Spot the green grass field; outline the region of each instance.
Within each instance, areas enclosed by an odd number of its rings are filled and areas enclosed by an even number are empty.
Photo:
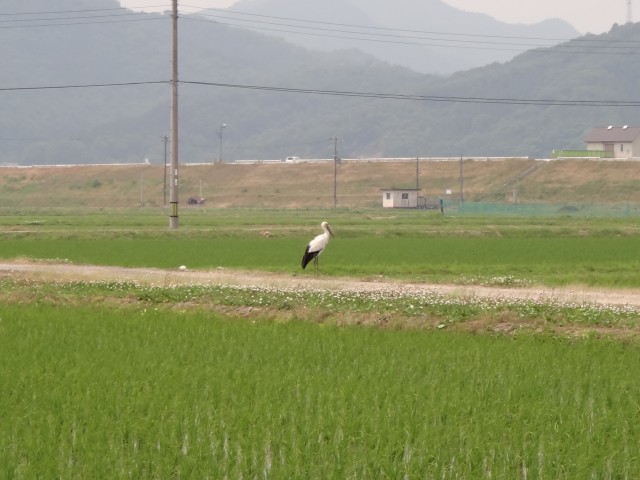
[[[222,318],[203,310],[178,311],[168,308],[44,305],[0,305],[0,412],[0,475],[4,478],[398,478],[637,478],[640,473],[637,397],[640,393],[636,370],[640,357],[638,347],[603,340],[570,340],[539,336],[500,337],[431,331],[402,331],[330,326],[297,321],[283,323]]]
[[[517,284],[569,285],[574,284],[608,287],[640,287],[640,248],[640,230],[635,219],[485,219],[476,217],[442,218],[436,214],[411,211],[373,216],[369,213],[330,212],[234,211],[226,212],[190,213],[179,230],[170,232],[158,216],[97,213],[86,215],[18,215],[2,217],[0,258],[22,257],[93,264],[174,268],[182,264],[194,269],[229,268],[252,269],[300,274],[299,262],[307,242],[320,231],[316,223],[325,218],[331,220],[336,236],[320,260],[324,275],[362,277],[381,276],[431,282],[475,283],[490,284],[504,277]]]
[[[215,285],[155,286],[121,282],[62,282],[0,278],[0,478],[246,478],[264,479],[395,478],[604,479],[640,477],[638,414],[640,348],[637,309],[451,298],[437,295],[369,294]],[[577,284],[637,288],[640,232],[636,219],[450,218],[416,212],[342,211],[193,211],[183,217],[181,228],[171,233],[157,211],[46,211],[10,212],[0,217],[0,259],[24,258],[94,264],[198,269],[233,268],[313,275],[300,270],[299,261],[306,242],[319,232],[318,222],[328,219],[337,234],[320,262],[323,275],[512,286]]]
[[[410,236],[397,238],[369,238],[363,237],[339,238],[333,241],[321,258],[321,271],[324,275],[365,277],[374,275],[434,282],[489,283],[494,279],[507,277],[520,284],[531,283],[554,285],[578,284],[613,287],[640,287],[640,249],[636,238],[603,237],[595,238],[459,238]],[[76,263],[168,268],[186,265],[194,269],[231,268],[250,269],[303,274],[299,264],[307,239],[300,236],[265,239],[256,236],[252,238],[151,238],[141,235],[137,238],[86,239],[59,239],[44,241],[39,238],[3,240],[1,258],[26,257],[36,259],[62,259]]]

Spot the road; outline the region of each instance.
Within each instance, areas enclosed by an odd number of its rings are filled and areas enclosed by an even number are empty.
[[[332,290],[357,293],[372,292],[391,292],[408,296],[432,293],[460,298],[516,300],[535,300],[540,302],[624,306],[640,309],[640,291],[631,289],[598,289],[582,287],[545,288],[541,287],[517,288],[464,285],[451,285],[412,283],[384,279],[367,281],[355,279],[326,277],[314,278],[307,274],[296,276],[288,274],[241,271],[224,269],[206,270],[167,270],[151,268],[129,268],[113,266],[103,266],[45,263],[17,262],[0,263],[0,277],[7,277],[59,282],[78,281],[127,281],[156,286],[166,285],[213,284],[234,285],[306,290]]]

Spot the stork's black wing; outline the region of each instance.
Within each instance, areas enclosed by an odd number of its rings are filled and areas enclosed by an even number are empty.
[[[319,251],[315,251],[311,252],[309,251],[310,245],[307,245],[301,262],[302,269],[306,269],[305,268],[309,262],[315,258],[319,253]]]

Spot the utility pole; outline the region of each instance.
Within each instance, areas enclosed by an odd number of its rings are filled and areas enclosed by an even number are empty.
[[[172,94],[171,107],[171,168],[170,202],[171,206],[170,219],[170,229],[177,229],[179,224],[178,211],[178,0],[172,0],[172,71],[171,90]]]
[[[416,190],[419,190],[419,157],[417,157],[416,160]]]
[[[227,127],[227,123],[222,123],[219,128],[219,150],[218,163],[222,163],[222,154],[223,134],[223,130]]]
[[[633,23],[632,6],[632,0],[628,0],[627,7],[627,23]]]
[[[462,205],[464,202],[464,197],[463,188],[464,184],[463,167],[463,159],[464,158],[460,157],[460,204]]]
[[[333,208],[336,209],[337,207],[337,174],[338,152],[337,148],[338,142],[338,138],[337,136],[330,139],[334,141],[334,180],[333,203]]]
[[[163,187],[163,203],[166,207],[167,201],[167,144],[169,139],[167,135],[165,135],[162,137],[164,140],[164,164]]]

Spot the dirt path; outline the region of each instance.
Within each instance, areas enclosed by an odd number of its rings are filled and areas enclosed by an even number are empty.
[[[219,269],[209,271],[167,270],[148,268],[130,268],[106,266],[16,262],[14,263],[0,263],[0,277],[4,276],[51,281],[131,281],[149,285],[196,284],[220,284],[308,290],[336,290],[348,292],[380,292],[391,291],[409,296],[427,293],[435,293],[457,297],[481,299],[490,298],[494,299],[533,300],[548,302],[640,307],[640,290],[589,289],[584,287],[566,288],[512,288],[477,286],[423,284],[388,281],[365,281],[353,279],[324,277],[316,279],[307,275],[299,276],[259,272],[253,272]]]

